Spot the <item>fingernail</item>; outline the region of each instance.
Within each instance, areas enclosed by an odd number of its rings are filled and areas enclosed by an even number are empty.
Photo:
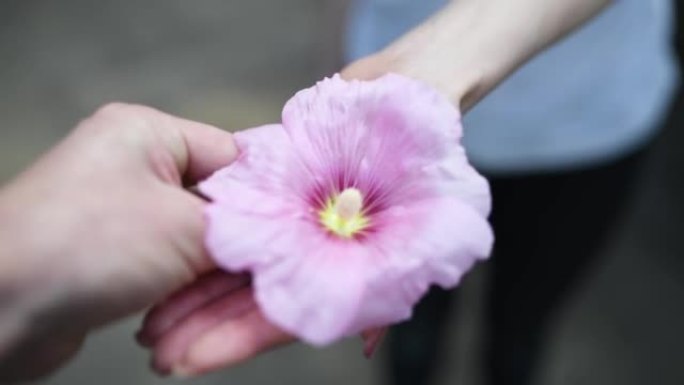
[[[171,376],[177,379],[184,380],[184,379],[188,379],[194,376],[194,375],[193,371],[189,368],[182,364],[178,364],[178,365],[173,366],[171,370]]]
[[[379,328],[377,329],[371,330],[364,332],[363,336],[364,340],[364,354],[367,359],[371,359],[377,351],[379,346],[381,345],[386,335],[388,328]]]
[[[185,360],[185,364],[190,363],[194,366],[206,367],[223,366],[231,364],[235,361],[239,361],[241,357],[240,353],[243,347],[240,344],[240,340],[236,338],[226,341],[223,335],[219,335],[208,333],[197,341],[196,343],[189,348]]]
[[[140,330],[136,332],[134,337],[137,342],[144,347],[148,347],[151,346],[152,342],[150,338],[142,331],[144,330]]]

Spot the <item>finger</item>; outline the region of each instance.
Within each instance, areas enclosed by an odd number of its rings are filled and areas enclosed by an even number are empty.
[[[161,303],[152,308],[146,315],[141,328],[136,337],[139,343],[144,346],[152,346],[157,342],[158,338],[179,322],[198,309],[222,296],[245,286],[249,283],[249,276],[245,274],[238,275],[226,273],[221,271],[216,271],[201,277],[189,286],[180,290]]]
[[[235,160],[238,154],[238,150],[231,134],[215,127],[200,123],[178,118],[175,118],[176,122],[184,137],[187,153],[184,177],[185,182],[189,185],[193,185],[206,178],[216,171],[228,165]]]
[[[83,345],[86,335],[81,332],[66,332],[62,330],[63,335],[59,333],[53,333],[26,341],[26,345],[8,355],[4,355],[0,361],[0,384],[7,384],[24,383],[36,381],[43,377],[56,371],[75,356]]]
[[[370,329],[362,333],[362,337],[364,341],[364,354],[367,358],[371,358],[377,350],[380,345],[384,339],[388,330],[388,327],[382,327],[380,328]]]
[[[213,126],[176,117],[146,106],[118,103],[111,103],[99,109],[94,118],[109,122],[114,122],[116,126],[135,127],[157,134],[157,139],[161,139],[161,146],[167,156],[171,154],[177,170],[187,184],[192,185],[207,177],[217,170],[230,164],[236,157],[238,152],[231,134]],[[153,148],[148,155],[153,159],[166,159],[158,153],[159,148]],[[151,140],[151,145],[158,145],[159,141]],[[169,171],[162,168],[165,174]],[[103,126],[100,123],[94,126]],[[166,162],[158,161],[163,164]]]
[[[341,77],[346,80],[373,80],[378,78],[387,73],[388,64],[382,55],[372,55],[361,59],[360,59],[350,64],[339,72]]]
[[[195,343],[190,346],[180,362],[174,365],[172,371],[176,376],[185,377],[203,374],[240,363],[254,357],[260,353],[264,352],[294,341],[292,336],[272,324],[266,319],[258,308],[253,308],[251,311],[239,318],[231,318],[203,334]]]
[[[152,363],[153,368],[163,374],[167,374],[171,371],[172,367],[180,362],[191,344],[207,331],[227,320],[238,318],[257,307],[252,296],[251,288],[245,287],[213,301],[197,310],[175,325],[159,338],[154,347]]]

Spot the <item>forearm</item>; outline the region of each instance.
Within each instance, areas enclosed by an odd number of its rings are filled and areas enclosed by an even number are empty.
[[[522,64],[539,52],[594,16],[609,4],[612,0],[459,0],[451,3],[435,16],[394,43],[381,52],[348,68],[344,73],[348,77],[372,78],[387,72],[399,73],[425,81],[443,91],[464,110],[467,110]]]

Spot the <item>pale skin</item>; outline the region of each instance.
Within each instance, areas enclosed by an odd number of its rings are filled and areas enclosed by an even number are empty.
[[[154,305],[145,320],[137,339],[152,350],[153,366],[159,373],[192,376],[231,366],[294,339],[264,319],[252,298],[248,277],[217,272],[203,246],[202,208],[207,203],[185,188],[231,162],[237,153],[230,135],[216,128],[180,119],[146,107],[116,104],[105,107],[83,122],[66,139],[0,191],[0,382],[23,380],[49,374],[75,355],[88,333],[111,322]],[[465,112],[521,64],[602,10],[610,0],[459,0],[448,5],[443,11],[384,50],[350,65],[341,72],[345,78],[373,79],[385,73],[395,72],[419,79],[439,89]]]

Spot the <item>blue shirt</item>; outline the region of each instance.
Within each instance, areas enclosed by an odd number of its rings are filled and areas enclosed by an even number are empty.
[[[671,40],[673,32],[673,12],[670,0],[618,0],[600,15],[577,31],[534,59],[504,82],[464,117],[465,144],[472,162],[479,168],[496,173],[515,173],[578,168],[603,162],[622,156],[643,146],[657,131],[675,90],[678,76]],[[357,0],[353,6],[347,33],[347,55],[350,60],[378,51],[441,8],[446,0]]]

